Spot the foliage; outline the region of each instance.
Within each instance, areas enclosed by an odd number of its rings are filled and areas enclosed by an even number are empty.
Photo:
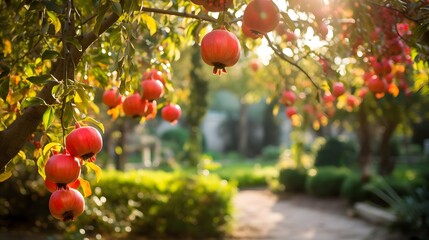
[[[342,184],[348,175],[350,170],[344,168],[328,167],[321,167],[317,169],[312,169],[308,171],[308,175],[306,181],[306,191],[310,194],[319,197],[326,197],[339,196]]]
[[[176,128],[169,129],[162,133],[161,137],[160,137],[163,142],[163,144],[168,146],[171,147],[174,153],[177,154],[181,152],[187,140],[189,135],[187,130],[183,128],[179,127],[174,127]]]
[[[357,150],[353,143],[354,142],[347,142],[334,138],[329,138],[326,142],[318,151],[316,155],[315,162],[315,167],[326,166],[347,166],[354,162],[357,158]]]
[[[284,149],[278,146],[268,145],[262,149],[262,153],[261,158],[265,160],[278,160],[283,150]]]
[[[307,171],[301,168],[282,168],[284,169],[280,169],[278,179],[284,190],[284,191],[289,192],[305,192],[306,188],[306,185]]]
[[[142,234],[146,236],[167,236],[200,238],[205,237],[218,237],[229,232],[232,215],[232,199],[236,190],[235,186],[224,181],[215,176],[193,176],[176,173],[170,173],[150,171],[136,171],[124,173],[113,171],[106,171],[87,204],[85,213],[79,217],[79,221],[74,222],[67,225],[53,220],[49,213],[47,206],[49,195],[40,177],[35,174],[16,176],[16,181],[9,181],[0,185],[2,192],[8,191],[8,195],[0,199],[2,203],[0,208],[1,220],[12,226],[28,223],[42,229],[50,226],[68,231],[74,239],[83,238],[82,231],[91,236],[97,234],[122,237],[132,234]],[[77,233],[76,229],[83,229]],[[33,208],[27,208],[30,204]]]
[[[364,188],[365,183],[363,183],[359,174],[355,173],[351,173],[346,178],[341,186],[340,192],[340,196],[348,201],[349,204],[353,204],[360,201],[367,200],[366,195]]]

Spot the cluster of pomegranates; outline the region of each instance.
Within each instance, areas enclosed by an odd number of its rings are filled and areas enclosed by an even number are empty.
[[[124,98],[119,92],[117,88],[113,88],[105,91],[102,98],[103,103],[110,108],[121,106],[123,111],[126,116],[137,118],[138,117],[145,117],[147,120],[155,118],[157,114],[157,100],[163,96],[166,82],[161,72],[156,69],[147,70],[143,75],[141,84],[142,92],[136,92]],[[172,123],[176,122],[180,118],[181,112],[180,106],[170,103],[163,107],[162,114],[163,119]]]
[[[198,5],[202,5],[207,11],[214,12],[218,12],[225,11],[225,10],[233,5],[233,0],[191,0],[194,4]]]
[[[67,135],[65,147],[63,153],[57,153],[51,156],[46,163],[45,168],[45,184],[47,188],[52,194],[49,201],[49,209],[52,216],[57,219],[64,221],[71,221],[83,213],[85,206],[84,198],[80,192],[76,190],[80,185],[80,181],[81,165],[86,161],[95,161],[95,156],[102,148],[102,138],[100,133],[94,128],[90,126],[81,126],[76,123],[76,128]]]

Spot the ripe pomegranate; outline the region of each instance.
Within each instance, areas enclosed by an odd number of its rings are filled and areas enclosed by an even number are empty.
[[[250,68],[255,72],[257,72],[258,71],[260,67],[260,63],[258,59],[252,59],[250,63]]]
[[[147,110],[147,101],[141,98],[140,94],[136,93],[135,93],[131,95],[127,97],[126,97],[123,103],[123,110],[125,114],[126,115],[132,117],[139,117],[144,116],[144,115]]]
[[[163,119],[169,122],[174,123],[180,118],[181,114],[181,109],[179,105],[175,104],[167,104],[163,109],[161,114]]]
[[[149,80],[143,80],[141,84],[142,86],[142,99],[148,100],[151,101],[155,100],[161,97],[162,96],[164,91],[162,82],[157,80],[147,79]]]
[[[68,134],[66,138],[66,148],[70,155],[81,158],[81,159],[86,160],[92,158],[96,154],[101,151],[103,144],[102,138],[100,132],[93,127],[87,126],[81,127],[77,124],[75,129]]]
[[[113,89],[106,90],[103,95],[102,98],[103,103],[109,107],[109,108],[113,108],[121,104],[123,99],[122,95],[118,92],[117,88],[111,88]]]
[[[143,75],[142,80],[159,80],[164,86],[166,83],[166,82],[161,71],[159,71],[156,69],[150,69],[152,70],[147,70]]]
[[[352,108],[354,108],[356,105],[357,107],[358,101],[354,95],[348,95],[346,101],[347,105]]]
[[[75,182],[78,178],[80,174],[81,170],[80,164],[78,160],[74,157],[68,154],[55,154],[49,158],[45,166],[45,174],[47,180],[56,184],[58,188],[64,188],[67,184]]]
[[[280,19],[280,15],[279,10],[276,4],[271,0],[252,0],[246,7],[243,14],[243,19],[242,24],[246,25],[250,30],[252,32],[263,34],[267,33],[273,30],[278,26]]]
[[[323,99],[326,104],[331,103],[333,103],[335,100],[335,95],[334,97],[331,93],[327,92],[329,93],[325,93],[325,96],[324,94]]]
[[[202,4],[208,11],[213,12],[218,12],[225,11],[233,5],[233,0],[207,0]]]
[[[45,185],[47,188],[51,193],[55,191],[60,189],[64,189],[71,188],[78,189],[80,185],[80,180],[78,179],[75,181],[64,186],[59,186],[54,182],[53,182],[46,178],[45,181]]]
[[[333,96],[338,97],[344,94],[345,92],[345,88],[343,83],[341,82],[337,82],[333,84],[333,88],[332,95],[335,95]]]
[[[214,75],[215,73],[221,74],[221,72],[226,72],[225,67],[232,66],[238,62],[240,55],[240,51],[241,47],[237,37],[223,28],[214,30],[204,36],[201,42],[201,56],[204,62],[211,66],[214,66],[213,71]]]
[[[84,198],[80,192],[72,188],[63,189],[53,192],[49,200],[49,208],[51,215],[55,218],[59,220],[65,221],[72,221],[83,213],[85,207]]]
[[[248,37],[254,39],[262,38],[263,36],[262,34],[255,32],[251,31],[245,24],[242,24],[241,27],[243,34]]]
[[[157,103],[156,101],[152,101],[152,102],[147,101],[146,106],[147,104],[147,108],[143,116],[145,116],[147,120],[154,119],[156,119],[155,118],[157,114]]]
[[[374,93],[383,93],[387,91],[388,87],[387,83],[383,80],[379,79],[380,78],[376,75],[373,75],[369,80],[367,83],[369,91],[370,91]]]
[[[292,116],[297,114],[297,111],[295,107],[293,106],[289,107],[287,107],[285,113],[287,117],[292,118]]]
[[[296,100],[296,96],[294,92],[290,90],[285,90],[282,95],[280,99],[280,102],[286,106],[290,106],[294,104]]]
[[[207,0],[192,0],[190,1],[197,5],[201,5],[205,3]]]

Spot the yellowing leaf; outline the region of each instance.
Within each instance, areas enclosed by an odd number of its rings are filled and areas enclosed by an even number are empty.
[[[53,25],[54,25],[55,31],[55,33],[58,33],[61,29],[61,23],[60,21],[54,12],[48,11],[47,11],[50,23]]]
[[[11,54],[12,50],[11,46],[11,42],[7,39],[4,39],[3,42],[4,45],[3,54],[6,56],[10,54]]]
[[[150,32],[150,35],[152,35],[156,33],[157,31],[157,24],[155,20],[155,19],[150,16],[146,14],[141,14],[141,19],[147,26]]]
[[[102,174],[102,170],[99,166],[92,162],[85,162],[85,166],[86,165],[88,170],[93,170],[95,172],[96,176],[96,180],[98,183],[101,178]]]
[[[91,186],[90,188],[90,183],[82,178],[80,177],[79,176],[80,185],[82,188],[84,197],[87,197],[91,195],[92,193]]]
[[[397,85],[393,83],[391,83],[390,85],[389,83],[388,92],[391,94],[395,97],[397,97],[399,93],[399,89]]]
[[[7,171],[0,174],[0,182],[3,182],[8,179],[12,176],[12,172],[11,171]]]

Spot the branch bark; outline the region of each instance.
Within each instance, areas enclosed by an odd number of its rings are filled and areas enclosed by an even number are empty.
[[[47,108],[46,106],[31,106],[23,111],[22,115],[18,116],[15,121],[4,130],[0,132],[0,149],[3,151],[0,155],[0,169],[3,169],[18,153],[23,147],[30,135],[35,132],[42,120],[42,117]],[[84,35],[78,39],[82,47],[82,51],[80,51],[73,46],[70,46],[70,54],[71,60],[67,63],[60,57],[51,69],[51,73],[57,80],[64,80],[65,73],[64,70],[64,64],[70,64],[67,68],[69,71],[68,76],[73,76],[75,67],[80,61],[85,51],[91,44],[97,40],[99,36],[103,33],[118,20],[119,16],[114,13],[105,18],[101,25],[100,29],[98,33],[92,31]],[[55,104],[56,100],[51,96],[52,88],[59,83],[51,82],[44,86],[40,93],[37,96],[45,100],[46,103],[51,104]]]

